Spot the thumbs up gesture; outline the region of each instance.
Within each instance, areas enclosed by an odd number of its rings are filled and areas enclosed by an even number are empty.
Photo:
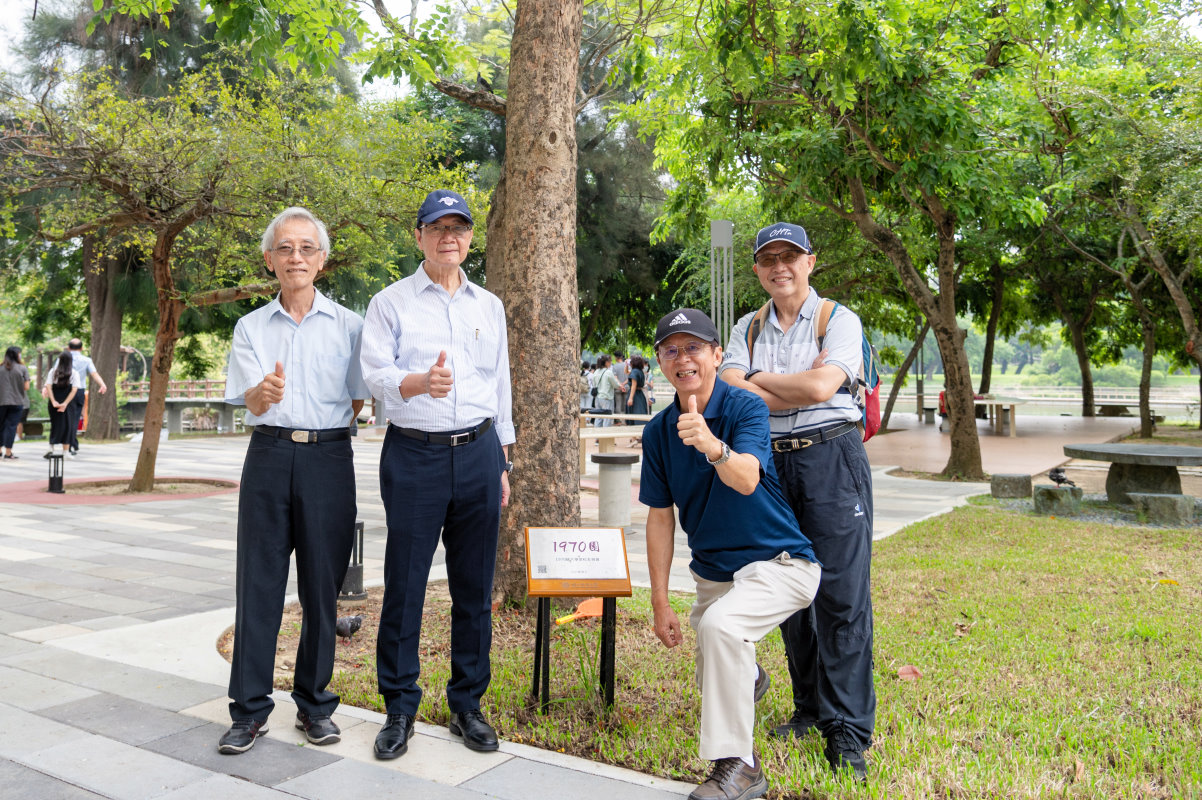
[[[451,369],[446,366],[447,355],[445,351],[441,351],[435,364],[431,366],[426,376],[426,391],[432,398],[443,398],[449,395],[454,383]]]
[[[280,402],[283,398],[285,386],[285,374],[282,362],[277,361],[273,372],[266,375],[259,385],[260,391],[260,399],[270,405]]]
[[[698,408],[696,394],[688,395],[687,406],[687,412],[680,414],[677,424],[678,434],[684,443],[693,447],[709,457],[715,451],[721,456],[721,442],[713,435]]]

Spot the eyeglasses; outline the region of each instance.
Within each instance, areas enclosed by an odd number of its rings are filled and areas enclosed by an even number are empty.
[[[448,233],[457,238],[464,237],[473,230],[472,226],[468,225],[457,224],[455,225],[423,225],[420,229],[440,238]]]
[[[680,347],[673,345],[659,348],[657,352],[660,361],[672,361],[677,359],[682,353],[686,354],[691,358],[696,358],[711,345],[695,341]]]
[[[766,253],[756,256],[754,260],[757,266],[769,268],[773,267],[778,261],[786,266],[790,266],[796,262],[801,256],[810,254],[800,250],[788,250],[778,253]]]
[[[305,244],[298,247],[291,245],[285,244],[272,249],[272,253],[276,256],[282,258],[290,258],[295,252],[299,252],[302,257],[309,258],[321,251],[321,247],[310,244]]]

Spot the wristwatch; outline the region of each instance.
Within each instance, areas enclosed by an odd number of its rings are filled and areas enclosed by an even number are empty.
[[[504,466],[503,468],[506,473],[511,473],[514,468],[514,462],[508,460],[504,462]]]
[[[750,380],[751,377],[758,373],[762,372],[762,369],[754,369],[754,368],[745,373],[744,380]]]
[[[731,451],[728,444],[724,442],[722,444],[722,452],[717,460],[710,460],[706,455],[706,460],[709,465],[715,467],[725,463],[731,458]]]

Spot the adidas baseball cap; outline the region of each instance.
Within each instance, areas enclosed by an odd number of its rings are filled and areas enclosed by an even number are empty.
[[[417,226],[431,223],[445,215],[456,214],[465,218],[469,224],[474,224],[467,203],[461,195],[451,190],[440,189],[430,192],[420,207],[417,218]]]
[[[653,346],[656,350],[664,340],[670,336],[679,333],[686,333],[716,345],[720,345],[719,335],[715,325],[707,315],[700,310],[687,308],[674,311],[666,315],[658,322]]]
[[[813,250],[807,233],[801,226],[788,223],[777,223],[763,228],[757,234],[754,255],[767,245],[774,242],[787,242],[800,248],[807,254],[812,254]]]

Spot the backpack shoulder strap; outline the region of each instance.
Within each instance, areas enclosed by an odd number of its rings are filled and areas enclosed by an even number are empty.
[[[829,320],[838,304],[834,301],[829,299],[823,299],[817,316],[814,328],[816,339],[820,351],[823,346]]]
[[[746,342],[748,354],[748,365],[751,366],[752,356],[755,342],[764,325],[769,315],[771,306],[771,300],[758,310],[749,323],[746,334]]]

